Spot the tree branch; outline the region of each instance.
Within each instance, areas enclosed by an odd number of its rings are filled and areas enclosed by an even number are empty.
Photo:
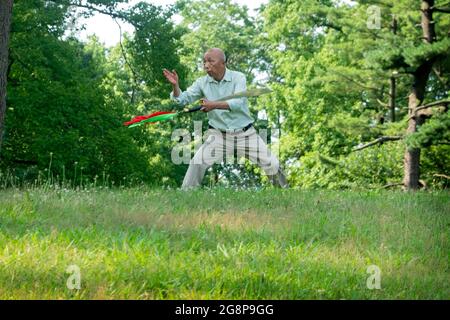
[[[437,67],[433,67],[433,69],[432,69],[437,78],[441,83],[442,84],[445,86],[447,85],[445,80],[442,78],[440,74],[436,68]]]
[[[446,13],[450,13],[450,7],[443,7],[439,8],[437,7],[433,7],[432,10],[434,12]]]
[[[440,6],[445,6],[450,5],[450,1],[439,5]],[[436,7],[436,6],[435,4],[432,8]]]
[[[342,27],[331,23],[323,23],[322,26],[327,27],[331,29],[333,29],[340,32],[343,32]]]
[[[126,21],[134,26],[136,26],[135,25],[132,20],[130,20],[127,16],[116,12],[110,11],[105,10],[101,9],[88,5],[87,5],[80,3],[73,3],[69,5],[73,6],[88,9],[102,14],[107,15],[113,18],[118,18]]]
[[[383,102],[379,99],[377,97],[376,101],[382,106],[387,108],[388,106],[389,108],[389,105]]]
[[[404,183],[403,182],[400,182],[396,183],[390,183],[383,186],[380,188],[386,189],[391,187],[400,186],[404,186]]]
[[[378,91],[380,89],[378,88],[368,86],[362,85],[361,82],[355,80],[350,77],[347,76],[335,70],[332,71],[334,72],[348,81],[354,83],[360,87],[365,89],[370,90]]]
[[[359,151],[361,150],[377,144],[381,144],[387,141],[395,141],[403,139],[403,136],[383,136],[379,138],[378,138],[373,141],[358,147],[355,148],[351,151]]]
[[[442,174],[433,174],[433,177],[439,177],[444,178],[450,180],[450,176],[449,176]]]
[[[414,111],[414,113],[409,116],[406,120],[407,121],[417,116],[417,112],[421,110],[433,107],[440,107],[444,106],[445,108],[449,103],[450,105],[450,100],[439,100],[441,101],[437,101],[424,105],[418,106]],[[431,116],[431,114],[427,115],[430,116]],[[422,115],[424,115],[423,113]]]
[[[416,112],[420,110],[432,107],[439,106],[445,106],[449,104],[450,104],[450,100],[442,100],[438,101],[435,101],[431,103],[417,107],[415,110],[415,112]]]
[[[134,69],[129,62],[126,56],[126,54],[122,41],[122,30],[121,26],[118,21],[114,17],[113,19],[115,23],[116,23],[119,28],[119,36],[120,34],[119,40],[122,56],[124,59],[125,63],[129,68],[130,69],[134,79],[134,85],[132,85],[132,92],[130,100],[131,104],[134,104],[136,87],[136,83],[138,80],[137,74]]]

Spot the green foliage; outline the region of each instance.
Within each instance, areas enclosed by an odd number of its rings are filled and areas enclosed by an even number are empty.
[[[52,6],[50,12],[46,1],[20,2],[15,6],[11,42],[11,66],[8,78],[8,110],[2,159],[2,169],[8,168],[24,179],[34,180],[42,170],[50,170],[48,176],[57,179],[68,179],[76,184],[84,182],[80,179],[93,180],[106,175],[111,183],[121,184],[125,181],[143,181],[151,184],[176,183],[180,173],[170,165],[170,152],[163,158],[159,154],[167,154],[171,140],[161,146],[157,139],[167,139],[167,133],[160,134],[143,130],[129,130],[121,124],[137,113],[138,103],[145,104],[150,98],[154,101],[164,95],[161,90],[168,88],[157,79],[163,64],[178,61],[174,53],[176,34],[168,21],[169,13],[148,5],[140,4],[129,17],[139,28],[136,37],[125,43],[126,54],[131,56],[135,68],[145,71],[140,79],[130,77],[130,69],[117,49],[110,55],[95,37],[84,44],[72,38],[62,39],[62,34],[66,27],[65,23],[70,15],[66,5]],[[150,41],[146,42],[143,33],[153,30],[156,34],[148,34]],[[137,98],[129,99],[128,94],[134,90]],[[149,47],[154,47],[158,50],[144,54]],[[135,83],[138,79],[141,86],[137,89]],[[159,64],[150,62],[158,59]],[[142,78],[149,82],[142,84]],[[35,28],[36,24],[44,27]]]
[[[448,174],[447,174],[450,170],[450,145],[432,145],[422,150],[421,159],[421,168],[424,172],[423,179],[426,183],[429,188],[450,188],[450,180]]]
[[[421,126],[419,130],[415,133],[407,137],[407,143],[409,147],[416,148],[427,147],[431,145],[435,145],[442,144],[450,145],[450,115],[446,112],[441,114],[437,113],[431,119]]]
[[[448,38],[445,34],[450,22],[448,18],[435,14],[437,41],[430,46],[422,42],[422,30],[416,26],[421,21],[417,2],[406,0],[387,5],[376,1],[360,1],[351,4],[337,3],[329,1],[280,1],[272,0],[263,12],[264,24],[263,42],[269,43],[266,57],[271,67],[269,70],[275,92],[271,97],[260,99],[259,108],[268,110],[270,123],[280,123],[280,113],[282,118],[282,155],[291,173],[291,184],[306,187],[347,187],[383,185],[392,180],[401,181],[402,145],[394,141],[372,151],[365,150],[358,155],[349,152],[360,143],[373,140],[383,135],[403,135],[406,127],[404,121],[397,123],[387,122],[390,112],[387,106],[389,95],[389,78],[395,75],[397,86],[396,113],[397,119],[407,116],[407,99],[411,86],[411,78],[403,74],[413,72],[424,59],[434,59],[439,67],[430,77],[426,98],[430,101],[446,98],[449,71],[448,64]],[[442,117],[437,117],[430,125],[424,125],[416,140],[438,143],[447,127]],[[379,28],[368,28],[371,5],[377,5],[381,12]],[[330,166],[319,159],[337,159],[342,165]],[[396,17],[398,25],[395,35],[392,29],[392,14]]]
[[[166,98],[169,87],[162,73],[163,68],[174,68],[179,71],[180,77],[185,75],[184,67],[180,64],[179,57],[177,53],[180,47],[179,40],[182,34],[182,29],[174,26],[171,20],[173,14],[173,10],[166,10],[148,3],[140,2],[127,10],[126,15],[136,28],[132,38],[125,42],[126,52],[130,56],[129,67],[132,67],[134,81],[139,82],[144,82],[146,87],[143,91],[149,97],[162,99]]]
[[[289,168],[289,175],[292,183],[302,188],[309,188],[318,189],[322,188],[335,189],[346,189],[375,188],[393,183],[398,183],[402,181],[402,177],[403,171],[402,167],[403,145],[385,145],[378,147],[368,148],[361,151],[351,153],[347,156],[342,156],[337,159],[327,157],[316,152],[310,152],[301,157],[298,161],[294,161]]]

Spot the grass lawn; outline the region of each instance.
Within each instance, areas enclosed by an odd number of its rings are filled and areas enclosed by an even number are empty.
[[[143,189],[92,189],[79,191],[39,188],[26,190],[0,190],[0,299],[450,299],[449,253],[450,196],[448,192],[426,192],[411,193],[384,191],[380,192],[275,190],[239,191],[219,189],[203,190],[187,193],[177,190]],[[381,272],[381,289],[368,290],[367,279],[371,275],[366,269],[375,264]],[[70,265],[79,266],[82,288],[70,290],[66,284],[73,274],[67,271]]]

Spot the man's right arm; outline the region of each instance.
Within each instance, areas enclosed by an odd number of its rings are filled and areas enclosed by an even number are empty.
[[[199,79],[184,92],[182,92],[179,86],[179,78],[175,70],[170,71],[164,68],[163,73],[164,75],[168,81],[168,82],[172,84],[172,91],[170,94],[170,99],[174,100],[183,105],[189,104],[203,97],[203,93],[201,87]]]
[[[198,79],[187,89],[183,92],[179,87],[177,84],[177,86],[173,86],[173,90],[170,94],[171,99],[176,101],[182,105],[185,105],[190,104],[202,98],[203,98],[203,92],[201,88],[200,79]]]
[[[178,97],[181,93],[181,90],[178,84],[174,85],[173,84],[173,89],[172,94],[174,97]]]

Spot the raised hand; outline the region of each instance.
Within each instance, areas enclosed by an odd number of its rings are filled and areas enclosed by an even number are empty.
[[[163,73],[166,79],[174,86],[178,86],[179,80],[178,74],[177,74],[175,70],[172,70],[172,72],[166,69],[163,69]]]

